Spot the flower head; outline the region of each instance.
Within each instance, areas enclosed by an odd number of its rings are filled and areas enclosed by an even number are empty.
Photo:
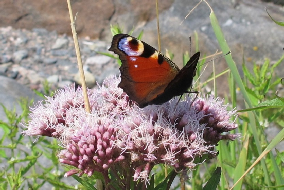
[[[227,111],[227,106],[220,99],[210,96],[203,98],[187,96],[179,102],[177,97],[161,105],[151,105],[141,109],[117,86],[120,81],[117,77],[112,76],[105,79],[103,85],[96,89],[87,91],[92,111],[89,115],[84,109],[82,90],[71,87],[58,91],[54,97],[48,98],[44,104],[42,102],[32,109],[31,119],[27,125],[27,130],[22,133],[28,135],[33,135],[50,136],[59,139],[64,148],[58,155],[61,163],[67,164],[75,167],[64,175],[83,174],[92,175],[94,171],[98,171],[104,174],[105,178],[108,178],[107,172],[110,169],[124,173],[126,168],[130,171],[135,180],[141,179],[147,180],[150,172],[155,164],[164,163],[172,166],[177,172],[189,168],[193,168],[196,164],[194,160],[205,155],[210,158],[216,157],[217,153],[214,148],[220,140],[226,139],[233,140],[238,136],[226,133],[238,127],[229,119],[235,115],[235,111]]]

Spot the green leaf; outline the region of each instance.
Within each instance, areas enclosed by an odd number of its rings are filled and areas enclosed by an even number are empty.
[[[72,175],[72,177],[80,183],[89,190],[96,190],[96,189],[93,185],[88,182],[88,178],[84,178],[76,176],[77,175]]]
[[[56,178],[56,179],[54,178],[46,177],[46,181],[47,181],[54,186],[58,188],[69,189],[75,189],[73,190],[77,189],[73,186],[68,185],[60,181]]]
[[[40,155],[35,159],[31,160],[22,170],[21,172],[23,172],[21,174],[22,176],[26,174],[30,169],[33,165],[34,166],[37,161],[37,159]]]
[[[268,72],[268,70],[270,63],[271,62],[267,59],[265,59],[265,61],[260,70],[260,76],[263,80]]]
[[[249,138],[249,136],[250,135],[246,134],[243,141],[242,140],[242,145],[243,145],[242,149],[240,153],[237,165],[235,168],[234,175],[234,182],[236,182],[241,176],[244,172],[245,171],[246,163],[248,158],[247,153],[248,155]],[[236,185],[235,190],[240,190],[242,185],[242,181]]]
[[[272,20],[277,24],[281,26],[284,26],[284,22],[282,22],[274,20],[268,12],[267,7],[266,10],[267,13],[271,19]]]
[[[255,110],[260,110],[274,108],[284,108],[284,101],[280,98],[276,98],[271,100],[265,101],[257,105],[256,107],[247,109],[239,110],[237,111],[240,112],[245,112]]]
[[[255,76],[252,75],[249,71],[245,65],[246,64],[242,64],[242,69],[244,74],[252,84],[255,84]]]
[[[139,34],[137,38],[139,40],[141,40],[144,32],[143,29]]]
[[[172,171],[171,171],[167,177],[166,177],[164,181],[163,181],[154,188],[154,190],[168,190],[170,187],[174,179],[177,174],[174,170]]]
[[[123,30],[118,26],[120,25],[111,25],[111,32],[113,36],[117,34],[123,33]]]
[[[217,187],[220,181],[221,173],[221,168],[219,167],[218,166],[214,172],[211,177],[203,188],[203,190],[215,190]]]
[[[251,101],[253,105],[257,105],[259,102],[259,95],[255,93],[257,93],[257,92],[247,87],[244,88],[246,89],[248,96],[249,96]]]
[[[151,177],[149,186],[147,190],[154,190],[155,180],[155,175],[152,175]]]

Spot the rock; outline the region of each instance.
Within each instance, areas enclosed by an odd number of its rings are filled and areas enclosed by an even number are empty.
[[[38,84],[43,82],[44,80],[44,78],[39,75],[39,74],[34,71],[31,70],[27,76],[27,77],[29,80],[31,84]]]
[[[10,63],[1,64],[0,67],[0,75],[5,75],[5,74],[10,66],[12,65],[11,61]]]
[[[102,50],[106,49],[107,45],[105,41],[95,40],[96,41],[91,42],[93,41],[83,41],[82,43],[84,44],[83,48],[86,47],[88,47],[88,49],[94,51],[99,51],[97,50],[104,49]]]
[[[84,71],[86,84],[87,87],[90,88],[94,87],[96,83],[95,78],[93,74],[87,71]],[[76,83],[81,85],[81,81],[80,74],[79,72],[75,75],[74,80]]]
[[[87,58],[85,64],[93,65],[92,64],[102,65],[107,63],[110,62],[111,58],[107,56],[103,55],[96,55],[98,56],[89,57]]]
[[[60,88],[63,88],[70,85],[74,83],[74,82],[66,80],[62,81],[61,80],[58,84],[59,89]]]
[[[24,59],[28,57],[28,51],[26,50],[21,50],[14,52],[13,55],[15,61],[18,62],[19,62]]]
[[[53,64],[57,62],[57,59],[55,58],[44,58],[43,61],[43,63],[48,64]]]
[[[21,107],[18,102],[22,98],[34,99],[34,103],[42,99],[25,86],[22,85],[16,82],[16,81],[6,77],[0,76],[0,82],[1,80],[0,87],[0,102],[9,110],[11,110],[15,108],[16,113],[19,115],[22,111]],[[0,120],[6,122],[8,121],[2,107],[0,105]]]
[[[12,71],[12,72],[8,74],[8,77],[12,79],[16,79],[19,73],[18,71]]]
[[[76,0],[72,6],[74,14],[78,12],[78,15],[76,19],[76,26],[78,35],[83,36],[89,36],[92,38],[96,38],[108,35],[110,36],[109,28],[111,21],[115,21],[120,24],[128,31],[139,23],[151,20],[155,18],[155,1],[151,0],[125,2],[125,0],[119,0],[115,1],[109,0],[101,0],[100,3],[96,3],[92,0],[84,0],[84,4]],[[67,6],[65,1],[52,0],[46,1],[22,0],[18,3],[11,3],[11,0],[0,0],[0,27],[7,26],[11,26],[15,28],[25,28],[30,30],[32,29],[36,32],[44,35],[43,27],[50,31],[56,30],[60,34],[67,34],[71,36],[70,20],[69,19]],[[161,12],[169,8],[173,1],[174,0],[164,0],[159,2],[159,9]]]
[[[52,50],[52,55],[55,56],[65,56],[69,54],[69,50],[67,49],[60,49],[56,50]]]
[[[8,55],[2,55],[2,57],[0,57],[0,64],[5,63],[11,62],[12,60],[12,56]]]
[[[270,142],[281,130],[281,129],[273,124],[269,126],[270,127],[265,128],[265,132],[267,135],[267,140]],[[277,150],[281,152],[283,152],[284,150],[284,141],[281,141],[276,147]]]
[[[28,42],[28,38],[24,36],[20,36],[22,37],[18,37],[15,41],[16,42],[14,42],[16,46],[23,45],[21,44],[26,44]]]
[[[52,49],[60,49],[68,45],[68,39],[64,38],[58,38],[55,43],[52,47]]]
[[[48,31],[44,28],[33,28],[32,31],[37,34],[40,35],[44,35],[48,34]]]
[[[118,68],[110,68],[105,70],[101,73],[102,74],[96,77],[98,83],[101,84],[102,84],[103,81],[107,76],[112,75],[119,75],[120,72]]]
[[[57,65],[64,66],[70,66],[71,63],[70,60],[66,59],[58,59],[57,61]]]
[[[57,83],[58,82],[60,77],[58,76],[60,75],[51,75],[53,76],[49,76],[47,79],[48,82],[51,83]]]

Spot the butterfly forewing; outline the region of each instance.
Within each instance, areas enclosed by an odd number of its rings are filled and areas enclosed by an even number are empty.
[[[110,50],[118,54],[122,62],[120,69],[121,73],[121,81],[119,85],[129,96],[132,100],[136,101],[140,105],[144,105],[154,99],[160,94],[162,93],[169,83],[176,75],[179,71],[178,67],[172,62],[157,52],[157,50],[145,43],[134,38],[124,34],[115,35]]]

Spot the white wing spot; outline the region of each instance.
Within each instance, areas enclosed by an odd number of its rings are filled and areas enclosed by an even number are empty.
[[[137,59],[136,57],[130,57],[130,60],[135,62]]]

